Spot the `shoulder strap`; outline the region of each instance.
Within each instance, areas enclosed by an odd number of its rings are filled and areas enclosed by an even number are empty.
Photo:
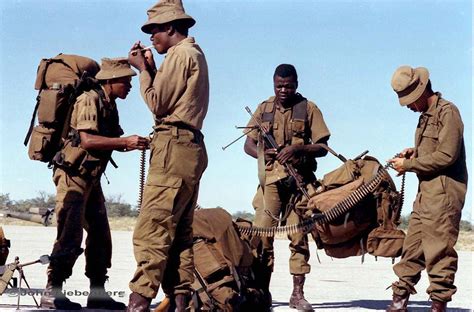
[[[293,106],[292,113],[292,119],[297,120],[301,120],[306,121],[307,119],[307,99],[303,97],[302,96],[302,100],[298,103]]]

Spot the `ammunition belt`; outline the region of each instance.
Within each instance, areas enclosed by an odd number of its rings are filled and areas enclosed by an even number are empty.
[[[319,213],[296,224],[274,227],[258,227],[237,225],[238,228],[241,234],[262,237],[272,237],[278,234],[288,234],[290,235],[298,232],[307,233],[317,225],[323,225],[328,224],[345,214],[370,194],[373,193],[388,174],[386,170],[387,166],[379,168],[375,176],[368,182],[360,186],[347,197],[332,208],[325,212]]]

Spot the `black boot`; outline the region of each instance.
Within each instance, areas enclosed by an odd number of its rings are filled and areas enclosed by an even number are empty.
[[[152,299],[143,296],[138,293],[134,292],[130,294],[128,306],[126,311],[129,312],[149,312],[150,310],[150,304]]]
[[[118,310],[123,310],[127,309],[124,303],[115,301],[105,290],[104,285],[107,277],[98,279],[90,279],[90,291],[89,295],[87,299],[87,308],[92,309]]]
[[[447,302],[443,302],[435,300],[432,300],[431,312],[445,312],[447,307]]]
[[[405,296],[398,295],[394,293],[392,299],[392,303],[387,307],[386,312],[406,312],[409,298],[409,294],[403,295]]]
[[[66,310],[81,310],[81,304],[70,301],[63,293],[62,290],[63,279],[54,278],[49,274],[46,287],[40,301],[40,307],[45,309]]]
[[[175,308],[175,312],[183,312],[190,311],[189,303],[190,301],[190,296],[186,294],[176,294],[174,297]]]
[[[293,308],[298,310],[299,311],[314,311],[311,305],[304,297],[303,286],[304,288],[305,276],[303,275],[293,275],[293,291],[290,298],[289,304],[290,308]]]

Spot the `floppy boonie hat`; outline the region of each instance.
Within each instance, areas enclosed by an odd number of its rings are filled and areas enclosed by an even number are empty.
[[[107,58],[103,58],[100,71],[96,74],[95,78],[99,80],[103,80],[112,79],[130,76],[135,76],[136,72],[133,70],[131,68],[127,58],[112,58],[114,59]]]
[[[155,24],[164,24],[172,21],[179,20],[183,20],[187,22],[188,29],[195,24],[195,20],[190,16],[186,14],[181,0],[161,0],[147,11],[148,19],[146,23],[141,27],[141,30],[146,33],[151,34],[151,31]]]
[[[400,66],[394,73],[391,81],[391,85],[393,89],[397,94],[399,99],[400,105],[405,106],[410,104],[414,102],[422,95],[426,88],[427,84],[429,80],[429,73],[427,69],[423,67],[413,68],[409,66]]]

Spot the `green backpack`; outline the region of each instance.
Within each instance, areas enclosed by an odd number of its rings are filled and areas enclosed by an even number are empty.
[[[35,89],[39,90],[35,106],[28,131],[24,141],[25,147],[29,141],[28,154],[30,159],[45,162],[52,166],[52,160],[56,153],[61,149],[63,141],[68,135],[71,115],[76,98],[83,92],[98,87],[97,81],[93,78],[100,69],[99,64],[90,58],[74,55],[60,54],[52,58],[46,59],[42,59],[38,67],[35,85]],[[38,118],[38,125],[35,126],[36,115]]]

